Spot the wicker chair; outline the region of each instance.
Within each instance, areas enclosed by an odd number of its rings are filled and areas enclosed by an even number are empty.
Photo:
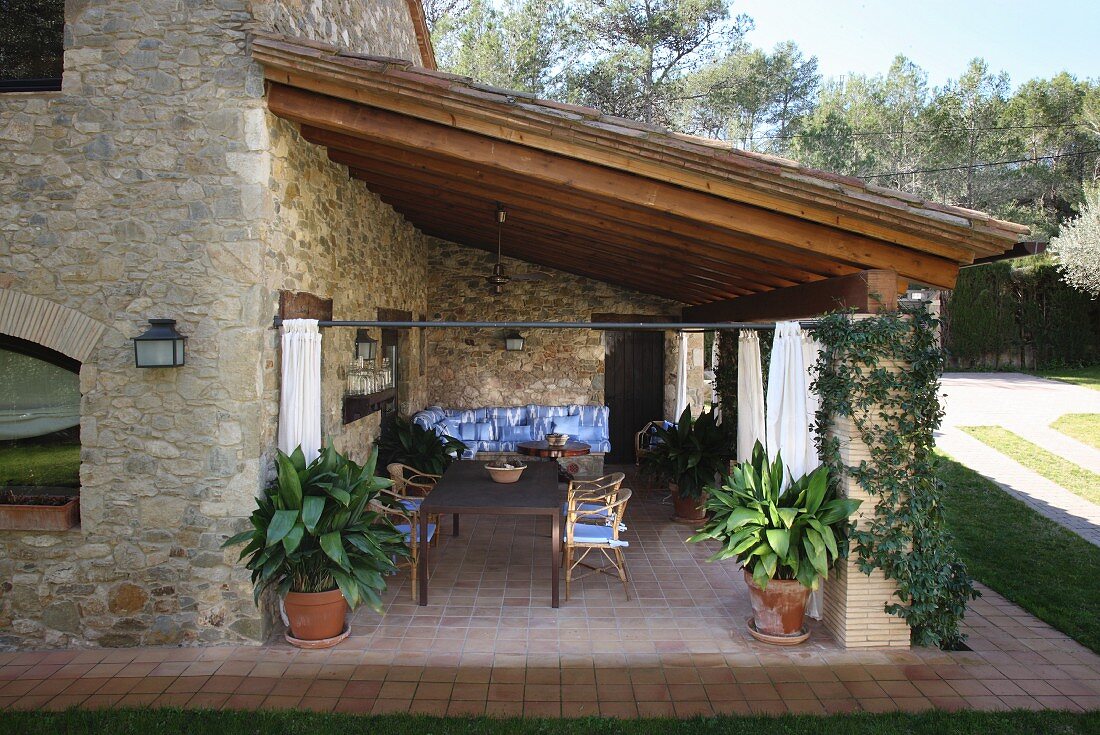
[[[401,505],[409,510],[418,512],[423,499],[434,487],[441,476],[422,472],[408,465],[394,462],[387,465],[387,471],[394,484],[392,490],[394,495],[399,496]],[[438,515],[434,515],[428,520],[438,526],[439,520]],[[437,541],[433,540],[432,545],[436,545]]]
[[[578,581],[592,574],[604,574],[618,578],[623,584],[627,599],[629,601],[629,581],[623,549],[630,544],[618,537],[625,528],[622,521],[627,504],[632,494],[631,489],[621,488],[600,496],[576,494],[567,501],[563,548],[563,565],[565,569],[565,600],[569,598],[574,569],[579,566],[592,570],[576,577]],[[608,563],[597,567],[585,561],[593,550],[598,550]],[[590,510],[581,510],[581,505],[589,506]]]
[[[411,554],[403,561],[398,561],[398,567],[408,566],[410,570],[411,592],[413,600],[417,601],[418,589],[418,563],[421,547],[419,527],[419,506],[412,511],[403,503],[407,498],[388,489],[380,489],[378,497],[371,501],[370,508],[391,521],[398,532],[403,533]],[[428,522],[427,543],[430,545],[437,535],[438,523]]]
[[[626,474],[622,472],[615,472],[601,477],[588,479],[575,479],[570,481],[567,490],[567,499],[563,506],[563,514],[567,514],[570,500],[577,498],[577,507],[583,511],[597,510],[599,502],[608,496],[614,501],[614,495],[620,488]],[[587,518],[580,522],[606,522],[607,518]]]
[[[636,466],[640,466],[644,457],[651,451],[651,442],[653,435],[653,430],[659,427],[666,426],[664,421],[657,420],[648,422],[642,429],[635,434],[635,450]]]

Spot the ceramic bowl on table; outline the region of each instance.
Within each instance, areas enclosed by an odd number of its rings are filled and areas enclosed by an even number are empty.
[[[569,436],[565,434],[555,433],[546,434],[546,439],[548,446],[556,448],[564,447],[568,443]]]
[[[504,462],[502,463],[488,463],[486,466],[492,480],[498,483],[507,484],[518,482],[527,465],[515,463]]]

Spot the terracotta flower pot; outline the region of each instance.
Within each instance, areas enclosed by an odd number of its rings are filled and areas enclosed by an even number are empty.
[[[766,636],[785,637],[797,637],[802,634],[806,605],[811,591],[796,580],[769,579],[765,590],[756,584],[751,574],[744,569],[745,579],[750,591],[750,596],[753,612],[753,625],[758,632]]]
[[[678,486],[674,483],[670,483],[669,487],[671,493],[675,515],[674,520],[682,522],[698,523],[705,520],[705,511],[703,505],[703,498],[701,495],[696,498],[681,497]]]
[[[284,606],[292,636],[297,639],[305,641],[316,641],[335,638],[345,630],[345,619],[348,606],[340,589],[317,593],[306,593],[288,592],[284,600]]]
[[[42,488],[33,487],[12,489],[17,495],[17,500],[35,500],[37,495],[52,502],[45,503],[19,502],[12,504],[0,502],[0,530],[22,530],[63,531],[79,525],[79,498],[75,490],[64,488]]]

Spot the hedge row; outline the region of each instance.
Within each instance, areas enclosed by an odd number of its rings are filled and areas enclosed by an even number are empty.
[[[961,269],[955,290],[941,296],[943,341],[951,366],[966,369],[1041,368],[1100,364],[1100,300],[1094,300],[1064,283],[1048,256],[1034,257]]]

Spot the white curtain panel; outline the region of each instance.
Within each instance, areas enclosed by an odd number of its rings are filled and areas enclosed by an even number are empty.
[[[765,444],[765,417],[761,354],[759,336],[756,330],[740,330],[738,339],[737,432],[737,461],[742,462],[750,460],[754,444],[757,440]]]
[[[785,485],[792,479],[797,479],[806,473],[807,442],[811,440],[809,427],[807,423],[807,390],[801,329],[797,322],[780,322],[776,326],[771,357],[766,402],[766,421],[767,453],[771,461],[780,453],[789,473],[785,480]]]
[[[805,460],[806,472],[810,472],[817,468],[821,463],[817,447],[815,426],[817,412],[820,406],[820,399],[812,388],[812,384],[815,377],[813,369],[817,363],[821,352],[823,348],[820,342],[814,338],[812,332],[802,331],[802,340],[803,361],[805,372],[807,422],[809,439],[806,446],[807,450]]]
[[[679,343],[678,352],[677,388],[676,413],[672,420],[678,420],[680,416],[688,404],[687,391],[688,353],[688,336],[686,332],[679,332],[678,337]]]
[[[321,336],[316,319],[292,319],[283,321],[282,348],[282,370],[278,446],[284,452],[289,454],[300,445],[308,463],[319,455],[321,444]]]

